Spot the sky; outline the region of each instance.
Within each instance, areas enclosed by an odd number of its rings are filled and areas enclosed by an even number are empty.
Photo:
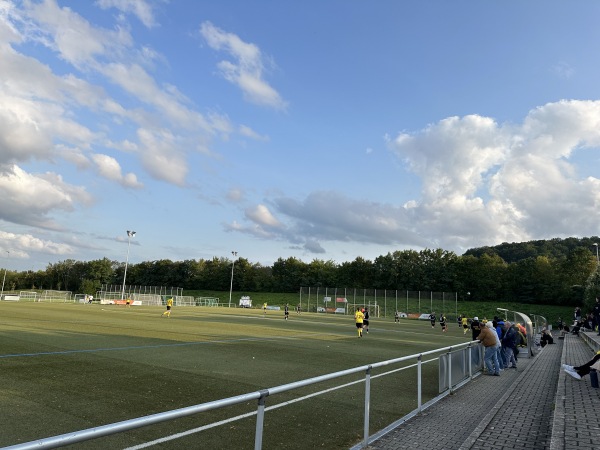
[[[541,239],[598,236],[600,221],[600,1],[409,0],[405,1],[146,0],[32,1],[0,0],[0,266],[13,270],[39,270],[59,261],[107,259],[133,263],[166,259],[174,261],[241,257],[264,266],[292,256],[308,263],[316,259],[341,263],[360,257],[371,260],[394,251],[442,248],[462,255],[469,248]]]

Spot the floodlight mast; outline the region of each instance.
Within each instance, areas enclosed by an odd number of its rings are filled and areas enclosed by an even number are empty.
[[[128,242],[127,254],[125,268],[124,272],[124,276],[122,290],[122,294],[121,298],[122,300],[126,297],[124,297],[125,292],[126,278],[127,273],[128,263],[130,248],[130,242],[131,238],[135,236],[137,232],[133,231],[127,230]]]
[[[7,270],[7,268],[5,267],[3,279],[2,286],[0,294],[0,300],[2,300],[3,296],[4,289],[6,276]],[[9,251],[6,251],[7,255],[7,260],[8,260],[10,253]]]
[[[599,264],[600,263],[599,254],[599,248],[598,250],[599,244],[597,243],[592,244],[596,247],[596,254],[597,264]]]
[[[237,253],[236,251],[232,251],[231,253],[233,257],[231,275],[230,288],[229,299],[229,303],[228,307],[231,307],[232,295],[233,276],[234,272],[235,257],[237,257]]]

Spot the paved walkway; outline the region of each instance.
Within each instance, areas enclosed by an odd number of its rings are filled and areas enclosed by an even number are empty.
[[[457,391],[390,432],[370,445],[368,449],[395,450],[411,449],[418,450],[518,449],[537,450],[600,449],[600,389],[591,388],[589,376],[579,381],[565,374],[560,368],[562,363],[576,365],[589,361],[594,353],[580,337],[568,335],[565,340],[555,339],[555,344],[546,346],[537,356],[528,359],[525,354],[519,358],[517,370],[505,369],[500,377],[480,376]],[[594,333],[592,338],[600,340]]]

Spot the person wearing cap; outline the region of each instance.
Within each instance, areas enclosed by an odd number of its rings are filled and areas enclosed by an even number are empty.
[[[480,332],[480,325],[479,320],[477,316],[475,316],[471,324],[472,336],[472,341],[477,340],[478,337]]]
[[[511,367],[517,370],[517,363],[514,352],[515,352],[517,344],[517,339],[518,337],[516,329],[512,323],[506,320],[505,325],[505,331],[501,341],[504,355],[504,367],[507,368]]]
[[[484,361],[488,375],[500,376],[499,365],[497,357],[497,340],[499,342],[496,334],[492,327],[491,321],[489,327],[485,324],[480,324],[480,332],[477,338],[485,348]]]

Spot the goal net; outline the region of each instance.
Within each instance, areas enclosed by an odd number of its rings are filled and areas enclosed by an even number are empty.
[[[68,302],[72,301],[70,296],[72,295],[71,291],[46,290],[45,290],[38,299],[39,302]]]
[[[19,296],[20,300],[23,301],[31,301],[35,302],[37,300],[38,294],[37,292],[33,291],[20,291]]]

